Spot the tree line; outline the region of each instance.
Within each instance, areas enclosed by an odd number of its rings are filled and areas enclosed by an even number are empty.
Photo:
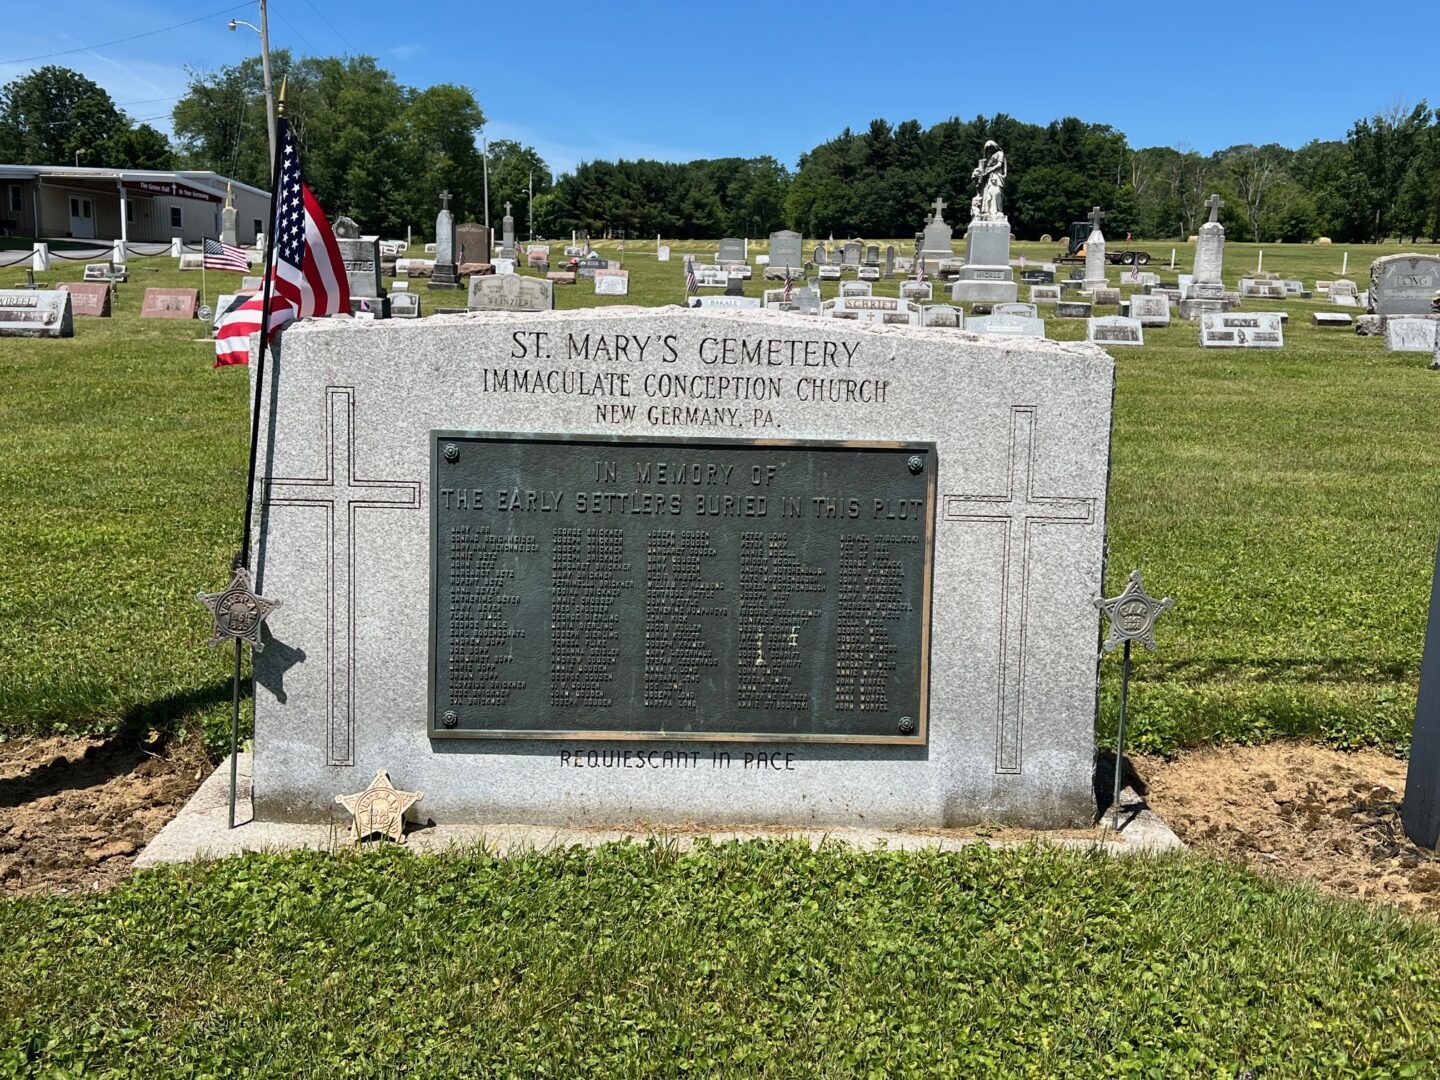
[[[847,130],[801,155],[793,170],[770,156],[667,162],[646,160],[585,162],[556,178],[535,149],[509,140],[480,144],[486,116],[469,88],[447,83],[420,89],[401,84],[371,56],[293,58],[286,49],[272,53],[272,79],[288,83],[287,110],[301,148],[307,180],[327,211],[351,216],[369,231],[390,235],[432,231],[440,191],[449,190],[459,219],[484,220],[488,165],[489,217],[497,228],[508,200],[523,238],[532,212],[535,233],[554,237],[584,228],[592,234],[704,239],[728,235],[759,237],[786,227],[810,236],[906,237],[920,230],[937,195],[947,203],[946,220],[960,228],[968,221],[972,171],[991,138],[1004,149],[1010,166],[1004,206],[1017,237],[1061,236],[1095,204],[1105,209],[1107,233],[1157,239],[1190,236],[1206,218],[1205,199],[1217,191],[1225,202],[1220,218],[1234,239],[1301,242],[1327,235],[1338,242],[1440,238],[1440,130],[1440,112],[1423,103],[1356,120],[1344,140],[1314,140],[1299,148],[1241,143],[1205,156],[1185,146],[1132,148],[1121,131],[1069,117],[1040,126],[1001,115],[921,123],[873,120],[864,131]],[[191,71],[187,92],[173,109],[174,144],[149,124],[132,120],[92,80],[62,67],[42,67],[0,88],[0,162],[28,164],[83,164],[129,167],[210,169],[265,189],[270,182],[261,64],[253,58],[210,72]]]

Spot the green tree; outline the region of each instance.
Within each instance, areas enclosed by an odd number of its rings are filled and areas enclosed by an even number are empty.
[[[127,164],[113,159],[115,137],[130,127],[105,90],[78,72],[58,66],[44,66],[0,87],[0,160],[22,164],[45,165],[73,164],[77,151],[84,151],[82,165]]]
[[[529,203],[531,184],[537,198],[551,190],[553,183],[550,168],[535,149],[513,140],[496,140],[488,143],[490,209],[492,225],[498,230],[504,213],[504,203],[511,202],[517,237],[527,237],[530,209]]]

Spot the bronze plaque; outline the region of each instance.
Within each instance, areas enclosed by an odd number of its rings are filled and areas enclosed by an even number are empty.
[[[430,735],[435,738],[662,739],[921,744],[926,738],[932,557],[937,463],[934,444],[564,437],[433,431],[431,437]]]

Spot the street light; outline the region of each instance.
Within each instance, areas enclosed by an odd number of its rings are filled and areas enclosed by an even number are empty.
[[[75,167],[79,167],[81,156],[88,154],[88,149],[77,149],[75,152]]]
[[[276,143],[277,139],[275,110],[272,89],[268,35],[267,0],[259,0],[260,22],[258,27],[246,21],[233,19],[229,21],[228,28],[233,32],[240,26],[245,26],[260,36],[263,80],[266,103],[266,115],[269,145],[270,165],[273,173],[276,155]]]

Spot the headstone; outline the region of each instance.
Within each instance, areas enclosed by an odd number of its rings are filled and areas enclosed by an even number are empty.
[[[1259,348],[1283,348],[1283,324],[1277,312],[1222,312],[1202,314],[1200,318],[1200,344],[1204,347]]]
[[[436,235],[435,258],[427,288],[431,290],[456,291],[461,285],[457,262],[457,236],[453,213],[449,209],[451,195],[447,190],[440,194],[441,207],[436,220]]]
[[[220,239],[221,243],[232,246],[238,246],[236,222],[237,212],[233,202],[233,184],[227,180],[225,202],[221,212],[221,222]]]
[[[657,249],[657,261],[662,262],[667,262],[670,260],[671,248],[667,245],[660,245]]]
[[[1353,281],[1342,279],[1330,282],[1329,299],[1331,303],[1340,306],[1358,306],[1356,286]]]
[[[1437,323],[1427,318],[1417,317],[1391,317],[1384,319],[1384,337],[1386,350],[1392,352],[1417,352],[1434,353],[1437,342]]]
[[[1049,269],[1028,267],[1020,269],[1019,280],[1024,283],[1032,285],[1046,285],[1053,284],[1055,280],[1055,272],[1053,268]]]
[[[1179,305],[1179,316],[1182,320],[1191,321],[1197,321],[1206,315],[1223,313],[1230,310],[1233,305],[1222,299],[1187,299],[1181,301]]]
[[[330,820],[335,796],[384,766],[402,789],[425,791],[425,814],[439,823],[518,821],[575,826],[678,820],[808,827],[937,828],[986,821],[1087,828],[1094,820],[1095,664],[1109,466],[1113,361],[1098,349],[1033,340],[1004,342],[752,313],[650,309],[377,324],[280,335],[258,409],[274,421],[260,448],[259,566],[269,596],[285,599],[268,624],[275,642],[255,655],[253,794],[256,820]],[[747,379],[747,403],[692,398],[742,346],[793,362],[725,375]],[[725,431],[723,445],[686,441]]]
[[[1118,306],[1121,299],[1121,293],[1118,288],[1102,287],[1091,289],[1091,302],[1098,306]]]
[[[0,289],[0,337],[25,337],[50,338],[73,337],[73,315],[71,294],[64,290],[42,290]]]
[[[204,262],[204,257],[202,253],[190,252],[186,252],[180,255],[178,269],[181,271],[200,271],[205,269]]]
[[[515,222],[512,213],[512,205],[508,200],[505,204],[506,213],[502,218],[502,237],[501,256],[512,259],[516,258]]]
[[[847,268],[857,268],[861,265],[862,257],[862,247],[858,242],[850,241],[843,246],[843,258],[842,265]]]
[[[467,308],[472,311],[548,311],[554,308],[554,292],[552,283],[548,280],[511,274],[470,277]]]
[[[1427,627],[1421,661],[1417,704],[1404,797],[1400,810],[1404,831],[1413,842],[1434,850],[1440,838],[1440,550],[1437,550],[1436,567],[1433,575]]]
[[[70,293],[72,314],[77,317],[83,316],[111,318],[111,287],[107,284],[66,282],[59,284],[58,288]]]
[[[1087,237],[1083,279],[1087,291],[1105,287],[1108,283],[1106,275],[1107,261],[1105,255],[1106,246],[1100,223],[1106,213],[1097,206],[1093,206],[1091,214],[1091,231]]]
[[[913,270],[915,261],[913,257],[896,255],[894,266],[894,272],[901,274],[910,274]]]
[[[1037,318],[1006,314],[990,314],[992,315],[973,316],[966,320],[964,328],[969,332],[980,334],[1020,337],[1045,338],[1044,320]]]
[[[724,265],[728,263],[747,263],[747,244],[743,238],[721,238],[716,258],[717,264]]]
[[[378,301],[373,307],[383,310],[385,305],[381,302],[386,294],[383,285],[378,236],[361,237],[337,236],[336,241],[346,272],[352,304],[352,310],[355,310],[354,301],[361,298]]]
[[[1313,324],[1317,327],[1342,328],[1348,328],[1354,325],[1354,321],[1350,315],[1342,313],[1330,312],[1314,312],[1312,318]]]
[[[922,307],[922,325],[928,327],[958,329],[965,328],[965,317],[962,310],[951,305],[945,304],[929,304]]]
[[[868,296],[872,295],[873,289],[872,285],[868,282],[859,281],[843,282],[840,288],[839,296]]]
[[[1317,279],[1315,286],[1315,292],[1328,296],[1330,288],[1333,282],[1329,280],[1321,280]]]
[[[1038,311],[1035,303],[1017,302],[995,304],[991,311],[996,315],[1016,315],[1032,319],[1038,317]]]
[[[887,245],[883,273],[884,280],[890,280],[893,276],[895,271],[896,253],[893,245]]]
[[[818,267],[817,272],[819,280],[840,280],[842,276],[842,270],[840,266],[836,265],[825,265]]]
[[[1190,286],[1187,298],[1194,300],[1226,300],[1226,290],[1222,284],[1216,283],[1194,282]]]
[[[594,294],[610,296],[629,296],[629,270],[605,268],[594,270]]]
[[[419,294],[406,291],[396,292],[392,291],[389,296],[390,302],[390,314],[392,318],[401,319],[418,319],[421,314],[421,298]]]
[[[1033,285],[1030,290],[1030,303],[1035,304],[1058,304],[1061,298],[1061,287],[1057,285]]]
[[[943,220],[943,211],[947,205],[942,198],[937,197],[933,204],[934,212],[933,217],[925,224],[920,240],[920,248],[916,256],[923,261],[927,273],[937,273],[940,260],[953,257],[953,228]]]
[[[828,256],[828,265],[839,267],[843,265],[843,253],[840,248],[836,248],[829,251]]]
[[[1129,299],[1129,315],[1140,322],[1142,326],[1161,327],[1171,325],[1170,300],[1166,296],[1134,294]]]
[[[823,303],[821,314],[835,319],[885,324],[918,326],[922,325],[920,305],[913,302],[889,297],[842,297]]]
[[[241,286],[242,290],[248,290],[257,291],[263,288],[263,277],[248,275],[242,277]]]
[[[866,246],[865,253],[864,265],[878,268],[880,261],[880,247],[876,244],[870,244]]]
[[[550,260],[550,247],[545,244],[527,244],[525,251],[527,265],[534,265],[542,262],[548,264]]]
[[[574,272],[562,271],[548,271],[545,276],[547,281],[559,285],[575,285],[577,281],[577,276]]]
[[[608,268],[608,261],[593,253],[579,259],[576,265],[576,272],[579,278],[586,279],[593,279],[596,270]]]
[[[495,258],[491,264],[492,269],[494,274],[499,275],[516,273],[516,260],[511,258]]]
[[[828,256],[825,248],[818,244],[813,251],[813,261],[816,266],[825,265],[828,261]]]
[[[862,281],[869,282],[874,282],[880,280],[881,271],[878,266],[861,265],[857,270],[857,278]]]
[[[147,288],[144,293],[140,318],[194,319],[199,301],[198,290],[173,288]]]
[[[1138,319],[1119,316],[1106,316],[1087,319],[1087,340],[1098,345],[1129,345],[1140,346],[1144,345],[1142,325]]]
[[[725,288],[729,286],[730,275],[724,268],[716,266],[698,266],[694,267],[697,286],[703,288]]]
[[[1284,279],[1283,284],[1288,296],[1303,297],[1306,292],[1302,281],[1295,279]]]
[[[455,250],[457,263],[468,263],[487,264],[492,263],[492,231],[483,224],[474,222],[465,222],[455,228]]]
[[[1196,244],[1194,280],[1201,283],[1218,284],[1222,282],[1224,239],[1224,230],[1218,219],[1218,212],[1223,203],[1218,194],[1212,194],[1206,204],[1209,209],[1209,220],[1200,227]]]
[[[90,263],[85,266],[82,277],[84,281],[128,282],[128,268],[109,262],[104,263]]]
[[[1440,288],[1440,256],[1416,254],[1412,253],[1380,257],[1371,264],[1368,311],[1375,314],[1429,314],[1432,310],[1431,301]]]
[[[697,296],[688,297],[688,306],[697,309],[757,309],[762,307],[762,299],[753,297],[724,295],[718,296]]]
[[[907,280],[901,282],[899,288],[899,295],[903,298],[916,301],[929,301],[933,299],[933,286],[930,280],[923,281]]]
[[[1240,280],[1240,294],[1242,298],[1256,298],[1281,300],[1286,299],[1288,294],[1285,285],[1282,281],[1247,279]]]
[[[207,319],[211,325],[211,337],[217,335],[222,317],[248,300],[251,294],[229,293],[223,293],[218,296],[215,308],[211,311],[203,306],[196,311],[202,320]]]
[[[408,278],[424,277],[429,278],[434,270],[436,262],[432,259],[410,258],[397,259],[396,266],[396,275],[403,275]]]
[[[1056,316],[1062,318],[1083,318],[1087,319],[1091,317],[1092,307],[1090,303],[1086,302],[1062,299],[1056,303]]]

